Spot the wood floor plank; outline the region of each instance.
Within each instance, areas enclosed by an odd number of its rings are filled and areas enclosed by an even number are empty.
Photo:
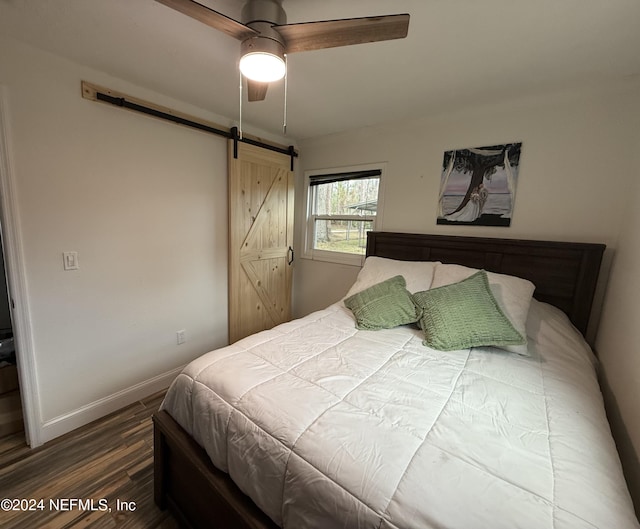
[[[42,529],[177,529],[178,525],[169,512],[158,509],[153,501],[153,429],[151,417],[162,401],[164,392],[150,396],[117,412],[77,430],[39,448],[32,450],[25,444],[23,436],[10,436],[0,439],[0,498],[42,499],[44,508],[31,511],[0,511],[0,527],[7,529],[37,528]],[[66,503],[69,499],[82,500],[82,505]]]

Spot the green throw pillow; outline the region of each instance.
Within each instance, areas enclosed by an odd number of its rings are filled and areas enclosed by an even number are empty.
[[[410,294],[406,288],[406,283],[404,277],[399,275],[374,285],[345,299],[344,303],[353,313],[356,319],[356,328],[364,330],[372,330],[387,329],[407,324],[414,323],[418,320],[417,311]]]
[[[525,343],[525,339],[515,328],[502,311],[491,292],[486,272],[482,270],[460,282],[413,294],[413,299],[418,307],[419,317],[419,324],[425,334],[424,344],[432,348],[445,351],[463,349],[479,346],[494,346],[498,347]]]

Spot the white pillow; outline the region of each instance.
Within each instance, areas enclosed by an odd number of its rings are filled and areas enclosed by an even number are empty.
[[[536,285],[527,280],[509,275],[487,272],[490,288],[500,307],[519,333],[526,339],[526,322],[533,293]],[[439,263],[435,270],[431,288],[443,286],[458,282],[476,273],[478,269],[452,264]],[[526,343],[522,345],[512,345],[500,347],[508,351],[523,355],[529,355]]]
[[[366,257],[365,263],[359,273],[355,282],[346,295],[345,298],[362,291],[376,284],[393,277],[399,275],[403,276],[406,282],[406,287],[409,292],[414,293],[420,291],[428,290],[431,286],[432,281],[437,262],[423,261],[406,261],[396,260],[374,256]]]

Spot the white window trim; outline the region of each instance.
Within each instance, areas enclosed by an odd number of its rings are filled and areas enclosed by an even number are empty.
[[[305,187],[305,209],[305,226],[302,232],[303,241],[301,246],[303,250],[302,258],[320,261],[361,267],[364,263],[365,256],[324,250],[314,249],[312,245],[314,240],[313,231],[316,219],[327,219],[331,216],[323,215],[313,215],[312,209],[313,205],[311,198],[310,176],[321,174],[341,173],[371,170],[380,170],[378,194],[377,211],[375,216],[353,216],[357,221],[373,220],[373,230],[378,231],[383,230],[384,190],[386,162],[379,163],[365,164],[351,166],[319,169],[305,171],[304,179]],[[340,214],[341,219],[349,216]]]

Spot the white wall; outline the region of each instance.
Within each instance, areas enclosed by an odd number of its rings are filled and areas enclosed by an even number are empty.
[[[542,96],[431,118],[423,118],[384,127],[375,127],[301,142],[303,170],[387,161],[383,230],[515,238],[525,238],[606,243],[607,247],[597,302],[601,303],[612,258],[613,269],[597,345],[606,376],[612,389],[608,412],[618,420],[612,422],[617,441],[625,446],[620,451],[636,504],[640,506],[640,474],[637,455],[640,451],[640,419],[636,411],[639,398],[640,358],[638,322],[640,318],[640,215],[636,204],[640,193],[640,126],[640,90],[636,81],[612,87]],[[438,226],[436,220],[443,151],[451,149],[514,142],[523,141],[514,214],[510,228]],[[340,299],[353,281],[359,268],[300,259],[297,264],[295,280],[295,314],[300,316]],[[303,209],[298,207],[298,245],[301,240],[300,226],[304,218]],[[303,187],[299,181],[297,205],[304,203]]]
[[[6,97],[9,149],[22,247],[34,367],[36,431],[32,432],[33,442],[44,441],[169,383],[179,367],[204,352],[227,343],[227,156],[225,139],[81,98],[81,79],[227,125],[216,116],[10,40],[0,39],[0,82]],[[78,251],[80,268],[76,271],[63,271],[63,251]],[[186,329],[187,343],[177,346],[176,331]]]
[[[611,274],[596,345],[603,367],[603,390],[607,399],[610,420],[622,458],[625,463],[625,473],[633,495],[636,500],[636,511],[640,514],[640,463],[638,457],[640,453],[640,417],[637,406],[640,401],[640,330],[638,326],[640,319],[640,279],[638,273],[640,269],[640,209],[637,204],[640,193],[640,97],[635,114],[636,119],[635,148],[635,161],[627,167],[631,181],[625,191],[628,198],[611,270]]]
[[[387,162],[383,229],[387,231],[404,231],[501,237],[600,242],[611,245],[615,242],[625,199],[624,183],[629,179],[628,156],[632,149],[630,137],[632,128],[629,109],[633,102],[633,93],[625,86],[613,91],[593,90],[544,96],[430,118],[359,130],[300,142],[303,170],[377,162]],[[443,151],[451,149],[514,142],[523,141],[517,192],[511,228],[437,226],[436,221]],[[359,270],[299,259],[297,266],[295,308],[297,316],[323,307],[341,297]],[[298,187],[297,205],[304,201],[302,181]],[[304,219],[304,213],[299,206],[297,219],[299,229]],[[332,281],[339,273],[341,281]]]

